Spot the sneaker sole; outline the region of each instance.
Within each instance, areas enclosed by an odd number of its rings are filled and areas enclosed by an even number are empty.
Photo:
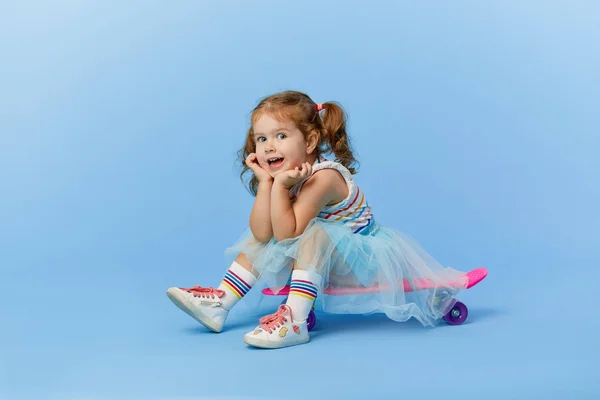
[[[254,347],[268,349],[274,349],[293,346],[297,345],[304,344],[310,341],[310,337],[309,336],[304,339],[294,340],[296,341],[275,342],[271,342],[266,340],[255,338],[251,336],[244,336],[244,341],[245,343]]]
[[[214,332],[219,333],[222,331],[222,327],[214,323],[212,319],[204,314],[200,311],[194,312],[191,309],[191,305],[186,298],[181,295],[178,289],[170,289],[167,291],[167,295],[172,302],[180,309],[204,326]]]

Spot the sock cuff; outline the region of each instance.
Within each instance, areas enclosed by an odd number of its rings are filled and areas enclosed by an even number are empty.
[[[301,270],[293,270],[291,277],[292,280],[305,280],[310,282],[314,284],[314,285],[318,287],[321,285],[322,279],[321,275],[313,271]]]
[[[230,310],[237,301],[242,299],[250,290],[257,280],[255,276],[238,263],[234,262],[226,272],[219,288],[227,290],[232,294],[224,297],[222,301],[225,309]]]
[[[229,266],[228,272],[232,272],[238,279],[242,280],[242,282],[250,286],[252,286],[256,283],[257,279],[254,274],[253,274],[235,261]]]

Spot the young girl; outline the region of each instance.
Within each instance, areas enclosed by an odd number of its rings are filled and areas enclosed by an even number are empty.
[[[402,233],[379,225],[363,192],[353,180],[355,161],[346,130],[345,113],[334,101],[316,105],[305,93],[287,91],[264,98],[254,110],[241,157],[245,165],[242,175],[250,169],[253,174],[248,187],[256,198],[249,220],[249,229],[227,253],[237,256],[218,287],[169,288],[167,292],[170,299],[180,308],[212,331],[220,332],[230,309],[260,281],[276,292],[291,281],[289,297],[275,313],[261,318],[258,327],[245,335],[243,340],[250,345],[263,348],[279,348],[308,342],[307,318],[317,295],[324,311],[335,313],[384,313],[392,320],[405,321],[413,317],[426,326],[434,326],[453,305],[452,301],[431,302],[431,291],[404,292],[403,278],[413,283],[417,278],[428,278],[438,287],[433,292],[445,290],[446,298],[450,298],[467,285],[463,272],[442,267],[414,241]],[[375,293],[338,296],[324,295],[323,290],[328,287],[380,287]],[[453,282],[454,290],[441,289],[449,282]],[[333,154],[334,161],[328,160],[324,154]]]

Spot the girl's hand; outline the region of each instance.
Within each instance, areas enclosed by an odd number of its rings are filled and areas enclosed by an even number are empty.
[[[311,175],[312,171],[312,167],[310,163],[307,162],[302,164],[301,168],[297,167],[293,170],[282,172],[275,177],[275,183],[279,184],[288,189],[289,189],[296,184],[304,180]]]
[[[259,181],[260,182],[264,182],[272,180],[271,175],[264,169],[259,165],[256,154],[251,152],[245,161],[246,165],[250,168]]]

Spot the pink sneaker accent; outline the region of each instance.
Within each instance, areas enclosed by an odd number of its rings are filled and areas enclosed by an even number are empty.
[[[226,294],[223,290],[215,289],[211,287],[206,288],[196,285],[191,288],[178,288],[191,294],[195,297],[208,298],[214,298],[216,297],[221,298]]]
[[[260,318],[260,324],[254,330],[249,332],[244,335],[244,342],[254,347],[263,348],[279,348],[307,343],[310,339],[308,332],[307,321],[294,321],[292,318],[292,310],[290,306],[286,304],[281,304],[276,313]]]
[[[260,325],[258,326],[269,333],[271,333],[276,329],[284,324],[287,320],[286,315],[286,311],[289,312],[290,321],[293,321],[292,312],[291,308],[283,303],[279,307],[277,312],[273,314],[265,316],[259,319]]]

